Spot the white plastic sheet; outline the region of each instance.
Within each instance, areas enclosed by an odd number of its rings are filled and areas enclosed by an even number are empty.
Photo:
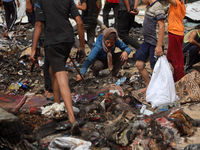
[[[152,107],[153,108],[157,107],[161,105],[173,103],[176,100],[178,100],[178,96],[176,94],[175,90],[175,86],[171,70],[168,61],[164,55],[160,57],[159,58],[157,62],[156,62],[150,82],[146,92],[146,101],[151,103]]]
[[[195,21],[200,21],[200,1],[196,1],[196,2],[186,4],[186,15],[185,16]]]
[[[75,138],[71,137],[60,137],[56,138],[52,141],[51,142],[48,147],[49,150],[62,150],[66,148],[70,149],[71,150],[90,150],[90,146],[92,145],[91,142],[82,140],[80,139]]]

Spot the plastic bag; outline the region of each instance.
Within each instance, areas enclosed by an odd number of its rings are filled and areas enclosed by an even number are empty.
[[[49,150],[61,150],[65,149],[76,150],[90,150],[90,148],[92,144],[90,141],[85,141],[77,138],[69,137],[58,137],[56,138],[52,141],[51,142],[48,147]]]
[[[156,62],[150,82],[146,92],[146,101],[151,103],[152,107],[153,108],[157,107],[161,105],[169,104],[174,102],[174,101],[179,99],[175,91],[175,86],[171,70],[168,61],[164,55],[160,57],[159,57],[157,62]]]

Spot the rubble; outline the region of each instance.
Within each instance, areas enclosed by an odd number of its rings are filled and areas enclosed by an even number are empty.
[[[93,77],[91,70],[87,72],[85,79],[86,83],[82,82],[76,82],[75,77],[77,73],[72,61],[73,61],[80,70],[82,65],[74,61],[76,49],[73,48],[71,54],[72,60],[68,60],[66,64],[66,69],[72,94],[72,102],[76,118],[81,128],[82,134],[72,138],[70,131],[71,127],[63,102],[60,104],[53,104],[53,101],[47,101],[44,96],[43,53],[43,48],[41,48],[41,55],[38,64],[33,67],[29,60],[31,49],[33,27],[29,24],[16,25],[16,29],[9,39],[1,37],[0,42],[0,131],[0,148],[21,149],[33,150],[34,149],[60,149],[57,147],[64,147],[70,149],[102,149],[106,150],[119,149],[124,149],[137,150],[142,149],[146,150],[155,149],[199,149],[198,139],[195,144],[189,139],[195,136],[199,136],[200,117],[196,112],[195,117],[189,115],[185,112],[186,108],[191,111],[199,111],[199,101],[200,97],[199,90],[200,83],[199,78],[200,72],[199,63],[195,71],[188,74],[175,84],[176,93],[181,100],[175,102],[157,107],[153,109],[150,104],[145,101],[146,96],[145,93],[140,93],[138,89],[145,87],[142,78],[134,66],[135,62],[132,58],[135,52],[134,48],[126,66],[125,64],[115,79],[111,77],[108,70],[102,70],[97,78]],[[130,34],[141,42],[143,40],[141,28],[133,28]],[[0,28],[0,35],[4,29],[2,25]],[[149,68],[149,73],[151,78],[152,72]],[[88,53],[90,49],[85,49]],[[167,38],[165,42],[167,47]],[[33,70],[31,73],[31,66]]]

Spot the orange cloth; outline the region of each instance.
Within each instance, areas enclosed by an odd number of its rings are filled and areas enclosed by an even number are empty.
[[[176,35],[184,36],[184,31],[183,20],[185,16],[186,10],[184,2],[181,4],[182,3],[178,0],[176,0],[177,5],[175,8],[171,3],[169,8],[168,23],[168,30],[167,28],[168,32],[169,32]]]

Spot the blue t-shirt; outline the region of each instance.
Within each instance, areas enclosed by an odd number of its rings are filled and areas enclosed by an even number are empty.
[[[155,2],[148,6],[146,8],[145,16],[143,24],[143,30],[144,42],[148,43],[155,46],[157,45],[156,27],[158,21],[164,19],[165,19],[164,9],[162,4],[160,2],[156,1]]]
[[[102,43],[102,38],[103,38],[102,34],[98,36],[95,43],[93,45],[92,51],[90,53],[88,57],[84,62],[81,70],[81,74],[84,75],[85,75],[86,72],[88,68],[92,63],[95,59],[95,58],[99,59],[97,58],[107,58],[107,53],[104,51]],[[118,39],[117,39],[115,43],[115,47],[117,47],[121,49],[122,51],[126,51],[129,55],[131,51],[131,50],[128,45],[127,45],[123,42]],[[110,52],[113,54],[115,50],[115,48],[112,48],[114,49]]]

